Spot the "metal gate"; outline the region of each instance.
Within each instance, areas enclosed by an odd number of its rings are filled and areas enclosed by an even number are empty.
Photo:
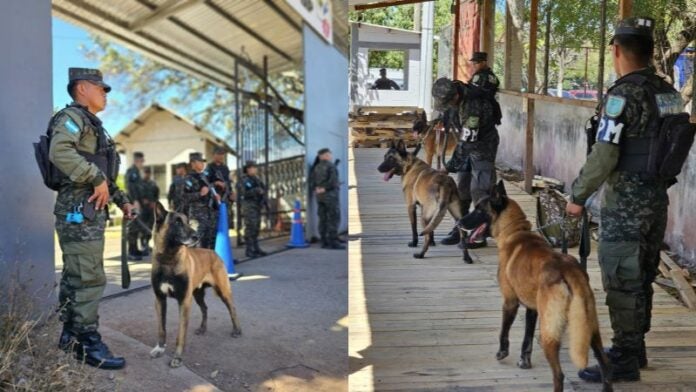
[[[260,240],[289,235],[291,227],[294,201],[299,199],[305,211],[307,189],[304,139],[305,135],[304,125],[302,121],[302,112],[289,106],[277,95],[268,94],[270,87],[267,81],[267,71],[263,77],[254,81],[258,87],[263,87],[263,93],[256,97],[247,95],[239,97],[239,88],[236,88],[236,129],[237,171],[235,184],[243,177],[242,167],[247,160],[257,161],[259,175],[268,188],[268,208],[264,208],[261,225]],[[238,229],[237,244],[243,246],[243,236],[240,231],[244,229],[239,193],[236,211],[236,225]],[[239,76],[239,65],[235,64],[235,74]],[[265,60],[263,70],[267,69]]]

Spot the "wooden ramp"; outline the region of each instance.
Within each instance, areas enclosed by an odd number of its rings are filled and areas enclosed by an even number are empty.
[[[410,230],[398,176],[386,184],[376,169],[381,162],[384,149],[351,149],[350,162],[349,323],[350,391],[549,391],[552,386],[551,373],[539,345],[535,343],[531,370],[522,370],[516,367],[524,326],[524,312],[522,307],[511,331],[511,356],[499,362],[494,358],[501,319],[501,301],[496,281],[497,251],[494,244],[472,253],[474,265],[464,265],[457,247],[439,245],[429,250],[425,259],[417,260],[411,256],[414,250],[405,245],[410,239]],[[615,391],[696,391],[696,313],[689,310],[656,285],[652,327],[647,339],[649,367],[643,371],[641,383],[615,384]],[[595,252],[588,261],[592,285],[595,291],[605,345],[610,344],[611,331]],[[588,384],[580,380],[564,348],[562,355],[567,391],[600,391],[599,384]],[[508,193],[523,206],[529,217],[534,218],[535,199],[514,186],[508,186]],[[448,217],[437,230],[436,239],[441,239],[453,226],[453,220]]]

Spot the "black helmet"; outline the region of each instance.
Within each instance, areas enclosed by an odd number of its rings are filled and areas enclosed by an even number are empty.
[[[432,89],[432,93],[434,108],[439,111],[443,111],[447,108],[448,104],[455,96],[457,92],[454,82],[452,80],[443,77],[436,80],[433,85]]]

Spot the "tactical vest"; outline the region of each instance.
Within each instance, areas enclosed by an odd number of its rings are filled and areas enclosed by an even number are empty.
[[[82,118],[91,125],[97,134],[97,148],[94,154],[78,150],[77,153],[83,157],[89,162],[97,166],[106,177],[109,182],[115,182],[119,171],[120,161],[120,157],[115,147],[115,144],[102,125],[101,121],[97,117],[90,113],[81,106],[76,104],[69,104],[66,108],[73,107],[78,109]],[[35,157],[45,185],[52,190],[58,191],[64,182],[69,180],[68,176],[61,172],[49,159],[49,153],[53,127],[57,117],[64,111],[60,111],[53,116],[49,122],[46,134],[41,136],[38,143],[34,143]]]
[[[655,75],[656,80],[644,74],[636,73],[624,77],[618,85],[625,83],[632,83],[641,87],[652,100],[653,110],[647,124],[648,131],[644,137],[626,138],[620,143],[620,156],[616,169],[618,171],[641,174],[642,178],[664,180],[674,183],[674,179],[680,172],[682,167],[688,156],[696,131],[696,126],[690,123],[688,114],[679,111],[683,111],[683,107],[678,110],[669,109],[679,105],[672,102],[662,102],[677,93],[673,87],[663,80]]]

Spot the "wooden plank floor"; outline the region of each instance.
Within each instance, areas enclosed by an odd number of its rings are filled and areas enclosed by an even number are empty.
[[[466,266],[457,247],[439,245],[429,250],[425,259],[417,260],[411,256],[414,250],[407,247],[410,230],[398,176],[386,183],[376,170],[385,152],[381,149],[350,149],[350,169],[349,315],[350,391],[548,391],[552,387],[551,373],[539,345],[535,344],[531,370],[522,370],[516,367],[524,327],[523,310],[520,311],[511,331],[511,356],[499,362],[494,359],[501,318],[501,301],[495,277],[497,265],[497,250],[494,245],[472,252],[476,263]],[[643,371],[641,383],[615,384],[615,391],[696,391],[696,312],[691,312],[657,286],[652,329],[647,338],[649,367]],[[592,285],[595,291],[605,345],[610,344],[610,329],[595,252],[588,261]],[[567,391],[598,391],[600,386],[579,380],[564,348],[562,355]],[[524,208],[528,216],[535,210],[534,198],[510,185],[508,191]],[[436,231],[436,239],[442,238],[454,224],[449,216]]]

